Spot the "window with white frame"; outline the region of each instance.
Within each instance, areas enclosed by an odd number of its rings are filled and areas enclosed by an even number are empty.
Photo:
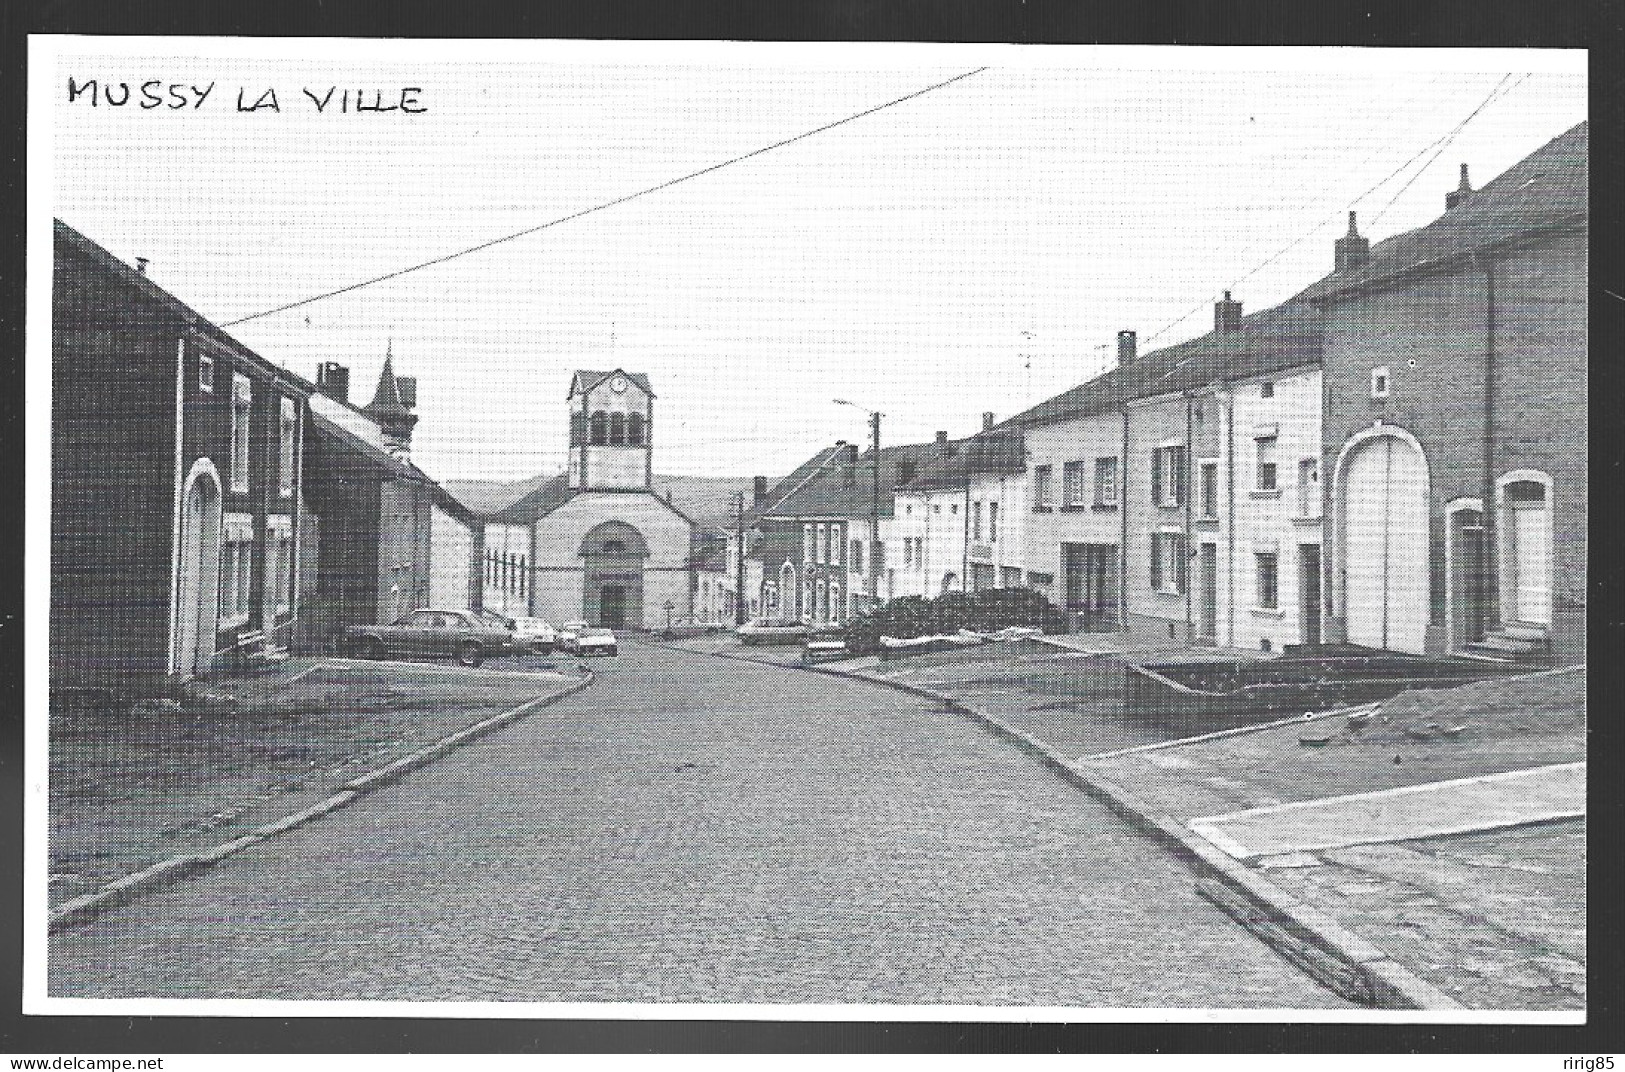
[[[1202,519],[1216,520],[1218,516],[1218,460],[1204,460],[1199,463],[1199,512]]]
[[[223,533],[220,575],[220,627],[228,627],[246,623],[249,617],[252,597],[251,581],[254,550],[254,524],[252,514],[225,514],[222,520]]]
[[[1034,489],[1033,496],[1035,509],[1042,510],[1051,508],[1053,504],[1053,490],[1052,483],[1053,471],[1050,465],[1035,466],[1033,471]]]
[[[297,404],[293,398],[283,397],[279,401],[279,494],[287,498],[293,494],[296,466],[297,424]]]
[[[851,570],[856,573],[863,573],[865,562],[865,546],[863,540],[854,539],[850,541],[851,559]]]
[[[1155,505],[1166,507],[1176,507],[1184,504],[1185,467],[1185,448],[1181,445],[1167,445],[1152,452],[1152,488]]]
[[[1117,483],[1118,458],[1114,457],[1096,458],[1095,465],[1095,505],[1104,507],[1116,505],[1118,496]]]
[[[805,524],[803,532],[803,551],[802,556],[803,562],[809,563],[815,561],[816,555],[816,538],[812,524]]]
[[[975,501],[972,505],[971,518],[972,540],[980,542],[982,537],[983,501]]]
[[[1299,460],[1297,485],[1298,499],[1298,516],[1305,518],[1319,517],[1321,513],[1319,459],[1311,457]]]
[[[903,565],[906,567],[912,567],[914,559],[914,543],[912,537],[905,537],[903,541],[904,553],[904,558]]]
[[[276,615],[290,614],[293,600],[294,545],[291,519],[286,516],[267,516],[267,536],[268,568],[266,575],[268,591],[266,603],[274,608]]]
[[[250,486],[250,438],[252,403],[252,386],[248,377],[234,373],[231,426],[231,490],[236,493],[246,493]]]
[[[1388,366],[1379,366],[1371,370],[1370,377],[1370,394],[1373,399],[1387,399],[1390,394],[1390,379]]]
[[[999,514],[1000,502],[991,500],[988,504],[989,541],[997,543],[999,537]]]
[[[1275,610],[1279,605],[1278,582],[1279,581],[1278,552],[1255,552],[1256,568],[1256,606],[1262,609]]]
[[[1181,594],[1185,591],[1187,566],[1184,533],[1176,531],[1159,531],[1152,534],[1150,569],[1150,583],[1153,590],[1168,594]]]
[[[201,391],[212,393],[214,388],[214,371],[215,367],[213,355],[207,350],[201,347],[197,349],[198,375],[198,386]]]
[[[1256,491],[1271,492],[1278,490],[1278,480],[1276,456],[1277,439],[1274,435],[1258,437],[1255,441],[1256,449]]]
[[[1084,469],[1082,461],[1071,461],[1063,464],[1063,485],[1064,505],[1068,507],[1077,507],[1085,505],[1085,494]]]

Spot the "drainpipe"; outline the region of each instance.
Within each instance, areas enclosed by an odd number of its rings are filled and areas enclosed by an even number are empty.
[[[1226,646],[1235,647],[1235,625],[1236,611],[1235,588],[1235,564],[1236,502],[1234,472],[1235,441],[1234,426],[1234,388],[1231,384],[1225,392],[1225,419],[1226,429],[1225,458],[1226,472],[1225,476],[1227,501],[1224,525],[1226,537],[1226,559],[1224,567],[1226,576],[1227,622]]]
[[[1186,391],[1185,396],[1185,469],[1183,485],[1180,489],[1184,505],[1184,530],[1183,563],[1186,622],[1185,644],[1190,644],[1192,637],[1192,592],[1193,514],[1191,470],[1193,463],[1193,406],[1194,392]]]
[[[967,478],[965,489],[962,525],[963,533],[962,550],[961,591],[970,592],[969,573],[970,504],[970,482]]]
[[[1484,592],[1486,629],[1502,624],[1502,608],[1500,604],[1500,557],[1498,543],[1498,503],[1495,496],[1495,477],[1496,455],[1494,444],[1495,426],[1496,324],[1494,260],[1484,256],[1481,261],[1485,273],[1486,291],[1486,323],[1485,336],[1482,453],[1483,509],[1481,517],[1484,530]]]
[[[1122,433],[1117,487],[1120,522],[1119,565],[1119,631],[1128,631],[1127,602],[1127,546],[1129,499],[1128,490],[1129,409],[1125,400],[1122,413]]]

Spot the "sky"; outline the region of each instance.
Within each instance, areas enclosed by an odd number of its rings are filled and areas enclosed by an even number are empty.
[[[127,261],[148,257],[151,278],[215,322],[226,323],[546,223],[728,160],[984,67],[948,85],[693,179],[380,284],[227,328],[254,351],[311,379],[323,360],[350,366],[354,402],[369,400],[386,352],[419,383],[414,459],[437,478],[515,480],[562,468],[567,434],[565,398],[573,368],[627,368],[653,380],[656,471],[711,476],[780,475],[836,439],[866,440],[867,417],[836,397],[882,412],[886,443],[974,433],[985,410],[1002,419],[1109,368],[1118,329],[1136,329],[1144,352],[1204,333],[1223,288],[1254,312],[1284,300],[1327,272],[1351,208],[1373,242],[1435,219],[1464,161],[1479,186],[1587,116],[1584,53],[1184,49],[507,44],[255,42],[251,58],[212,42],[60,41],[50,101],[48,199],[30,198]],[[318,110],[302,92],[337,86],[399,102],[404,87],[418,113]],[[68,98],[68,79],[136,86],[125,107]],[[156,80],[163,105],[139,109],[141,83]],[[238,111],[260,99],[274,88],[280,110]],[[215,85],[200,106],[190,88]]]

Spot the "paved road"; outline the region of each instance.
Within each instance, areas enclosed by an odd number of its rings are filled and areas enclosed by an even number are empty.
[[[892,690],[789,669],[717,659],[628,643],[592,688],[446,758],[332,816],[238,855],[210,872],[51,940],[52,995],[365,999],[931,1003],[1143,1007],[1322,1007],[1341,1004],[1193,893],[1192,876],[1159,848],[1026,755],[962,719]]]

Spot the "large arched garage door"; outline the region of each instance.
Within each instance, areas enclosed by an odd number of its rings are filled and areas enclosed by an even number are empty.
[[[1424,458],[1413,440],[1392,434],[1374,434],[1350,446],[1341,461],[1339,479],[1342,528],[1343,603],[1349,642],[1365,646],[1417,653],[1424,652],[1429,612],[1428,477]]]

